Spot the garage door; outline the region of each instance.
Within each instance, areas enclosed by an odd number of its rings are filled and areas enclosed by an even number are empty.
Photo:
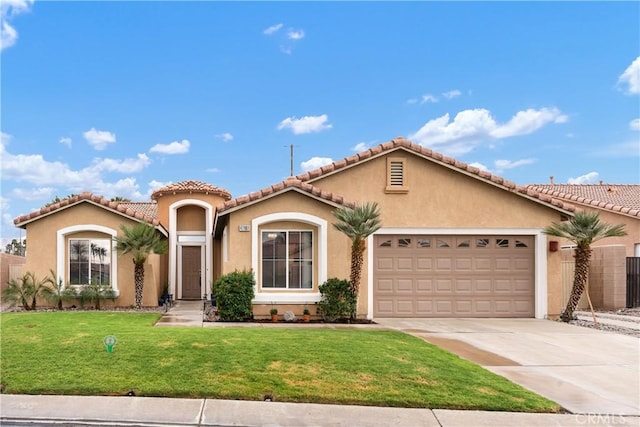
[[[374,316],[379,317],[534,317],[534,236],[525,236],[458,235],[454,236],[412,235],[375,235],[374,240]]]

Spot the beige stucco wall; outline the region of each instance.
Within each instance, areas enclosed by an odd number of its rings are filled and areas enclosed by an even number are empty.
[[[121,236],[120,225],[133,226],[135,222],[122,216],[86,202],[59,211],[28,224],[27,231],[30,246],[28,249],[24,271],[34,272],[37,277],[45,277],[52,270],[56,271],[57,231],[67,227],[82,225],[98,225],[114,229]],[[112,254],[112,259],[117,255],[118,273],[118,287],[120,294],[116,304],[120,306],[126,306],[133,305],[135,296],[133,283],[134,273],[134,268],[131,255]],[[161,292],[162,257],[157,255],[151,255],[145,265],[145,281],[143,299],[143,306],[156,306],[158,302],[158,296]],[[66,236],[65,247],[67,253],[68,238],[79,237],[89,237],[106,238],[110,236],[96,232],[77,232]],[[68,282],[67,262],[65,261],[64,278]]]
[[[17,277],[12,277],[11,272],[20,272],[19,278],[22,274],[23,269],[22,267],[26,261],[26,257],[4,253],[0,253],[0,290],[5,289],[9,280],[13,278],[17,280]]]
[[[526,229],[541,230],[552,222],[561,220],[560,212],[511,192],[436,164],[408,152],[401,151],[390,153],[312,182],[314,186],[343,197],[347,201],[360,203],[377,200],[381,210],[382,228],[419,228],[442,229],[446,228],[467,229]],[[350,263],[350,240],[331,226],[335,219],[331,213],[335,208],[311,198],[292,192],[284,194],[230,214],[229,227],[229,260],[223,267],[224,272],[251,267],[251,232],[238,232],[238,225],[250,225],[253,218],[270,213],[291,211],[308,213],[328,220],[328,244],[327,277],[348,278]],[[560,313],[560,257],[554,253],[547,252],[548,314]],[[385,193],[387,162],[388,156],[404,158],[408,190],[407,194]],[[368,286],[368,261],[365,253],[358,307],[359,315],[367,315]]]
[[[158,218],[161,224],[169,231],[169,214],[170,206],[176,202],[188,199],[203,201],[210,204],[213,208],[225,202],[223,197],[217,195],[196,193],[191,194],[181,193],[176,194],[166,194],[161,196],[157,199],[158,209]]]
[[[626,258],[625,254],[626,248],[622,245],[601,245],[592,247],[588,281],[589,296],[594,307],[602,309],[618,309],[626,307]],[[562,255],[563,259],[567,261],[574,262],[574,250],[563,250]],[[585,304],[583,308],[587,308],[589,304]],[[564,310],[564,303],[561,309]],[[586,299],[584,297],[581,302]]]
[[[383,227],[434,228],[481,228],[542,229],[553,222],[562,220],[559,212],[515,193],[500,188],[401,150],[352,167],[348,172],[329,175],[311,183],[316,186],[343,196],[345,200],[359,203],[377,200],[380,206]],[[552,316],[560,312],[560,257],[548,251],[547,263],[548,313]],[[404,194],[385,194],[387,157],[405,158],[405,175],[409,191]],[[363,284],[368,280],[366,266],[363,272]],[[367,296],[364,288],[359,299],[364,300]]]
[[[336,208],[300,194],[295,191],[291,191],[281,195],[247,207],[231,214],[228,225],[228,261],[222,263],[222,275],[237,270],[251,269],[251,232],[242,232],[237,229],[239,225],[251,225],[253,219],[269,214],[289,212],[303,213],[315,216],[329,221],[327,229],[327,245],[328,249],[327,272],[327,278],[335,277],[346,278],[349,273],[349,264],[348,239],[332,227],[330,223],[333,217],[331,212]],[[315,231],[314,238],[319,239],[317,227],[306,223],[286,221],[278,221],[261,225],[261,229],[310,229]],[[298,290],[294,292],[317,292],[317,287],[322,283],[317,283],[318,274],[317,267],[317,262],[314,262],[314,286],[312,290]],[[283,290],[268,290],[264,292],[279,293]],[[317,244],[314,256],[317,261]]]
[[[205,209],[194,205],[189,205],[181,207],[177,211],[177,231],[205,231],[206,227]]]

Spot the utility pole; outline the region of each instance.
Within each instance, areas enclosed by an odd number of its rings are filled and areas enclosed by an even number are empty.
[[[293,177],[294,175],[294,145],[292,144],[289,145],[290,151],[290,176]]]
[[[290,144],[290,176],[294,177],[294,145],[292,144]]]

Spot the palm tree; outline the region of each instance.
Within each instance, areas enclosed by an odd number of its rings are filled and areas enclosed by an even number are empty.
[[[165,253],[167,248],[166,243],[158,233],[154,227],[146,223],[139,223],[132,227],[121,226],[123,236],[116,238],[116,249],[123,254],[131,253],[134,266],[135,300],[135,308],[139,310],[142,306],[142,300],[144,281],[144,265],[150,253],[161,254]]]
[[[564,312],[560,315],[563,321],[568,322],[572,319],[573,313],[585,289],[588,277],[591,253],[591,244],[598,240],[609,237],[617,237],[627,235],[623,224],[615,225],[611,225],[600,221],[598,212],[586,212],[577,212],[574,217],[568,221],[560,223],[555,223],[545,228],[544,233],[548,235],[567,239],[576,245],[574,254],[575,262],[575,269],[573,285],[570,297]]]
[[[333,212],[334,216],[340,221],[333,224],[335,228],[346,235],[352,241],[351,254],[350,287],[353,294],[357,298],[359,289],[363,260],[363,256],[366,246],[366,238],[372,234],[380,228],[380,211],[377,203],[367,203],[353,207],[345,206],[340,208]]]

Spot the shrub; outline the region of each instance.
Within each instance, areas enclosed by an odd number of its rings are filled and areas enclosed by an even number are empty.
[[[352,292],[348,281],[335,278],[331,278],[319,287],[321,295],[321,300],[318,304],[318,312],[326,322],[334,322],[342,319],[355,317],[357,300],[355,296]]]
[[[252,271],[235,271],[220,277],[212,286],[212,290],[216,295],[216,303],[219,311],[220,320],[225,321],[243,321],[251,317],[251,302],[255,295],[254,291],[255,281]]]
[[[52,287],[45,290],[43,294],[44,298],[53,303],[55,307],[59,310],[63,310],[63,301],[68,301],[73,300],[76,296],[75,290],[72,288],[64,285],[64,284],[61,278],[56,281],[57,274],[52,270],[50,270],[50,276],[48,277],[49,283]]]
[[[79,293],[79,299],[82,306],[87,302],[93,303],[96,310],[100,310],[100,306],[102,302],[108,299],[115,300],[117,297],[115,292],[112,288],[110,284],[99,284],[93,279],[90,284],[83,286]]]
[[[42,297],[46,297],[53,291],[48,285],[52,280],[48,277],[40,281],[33,272],[26,272],[22,277],[17,280],[13,279],[8,282],[7,287],[2,293],[4,300],[10,304],[10,306],[21,305],[24,310],[36,310],[37,306],[37,298]]]

